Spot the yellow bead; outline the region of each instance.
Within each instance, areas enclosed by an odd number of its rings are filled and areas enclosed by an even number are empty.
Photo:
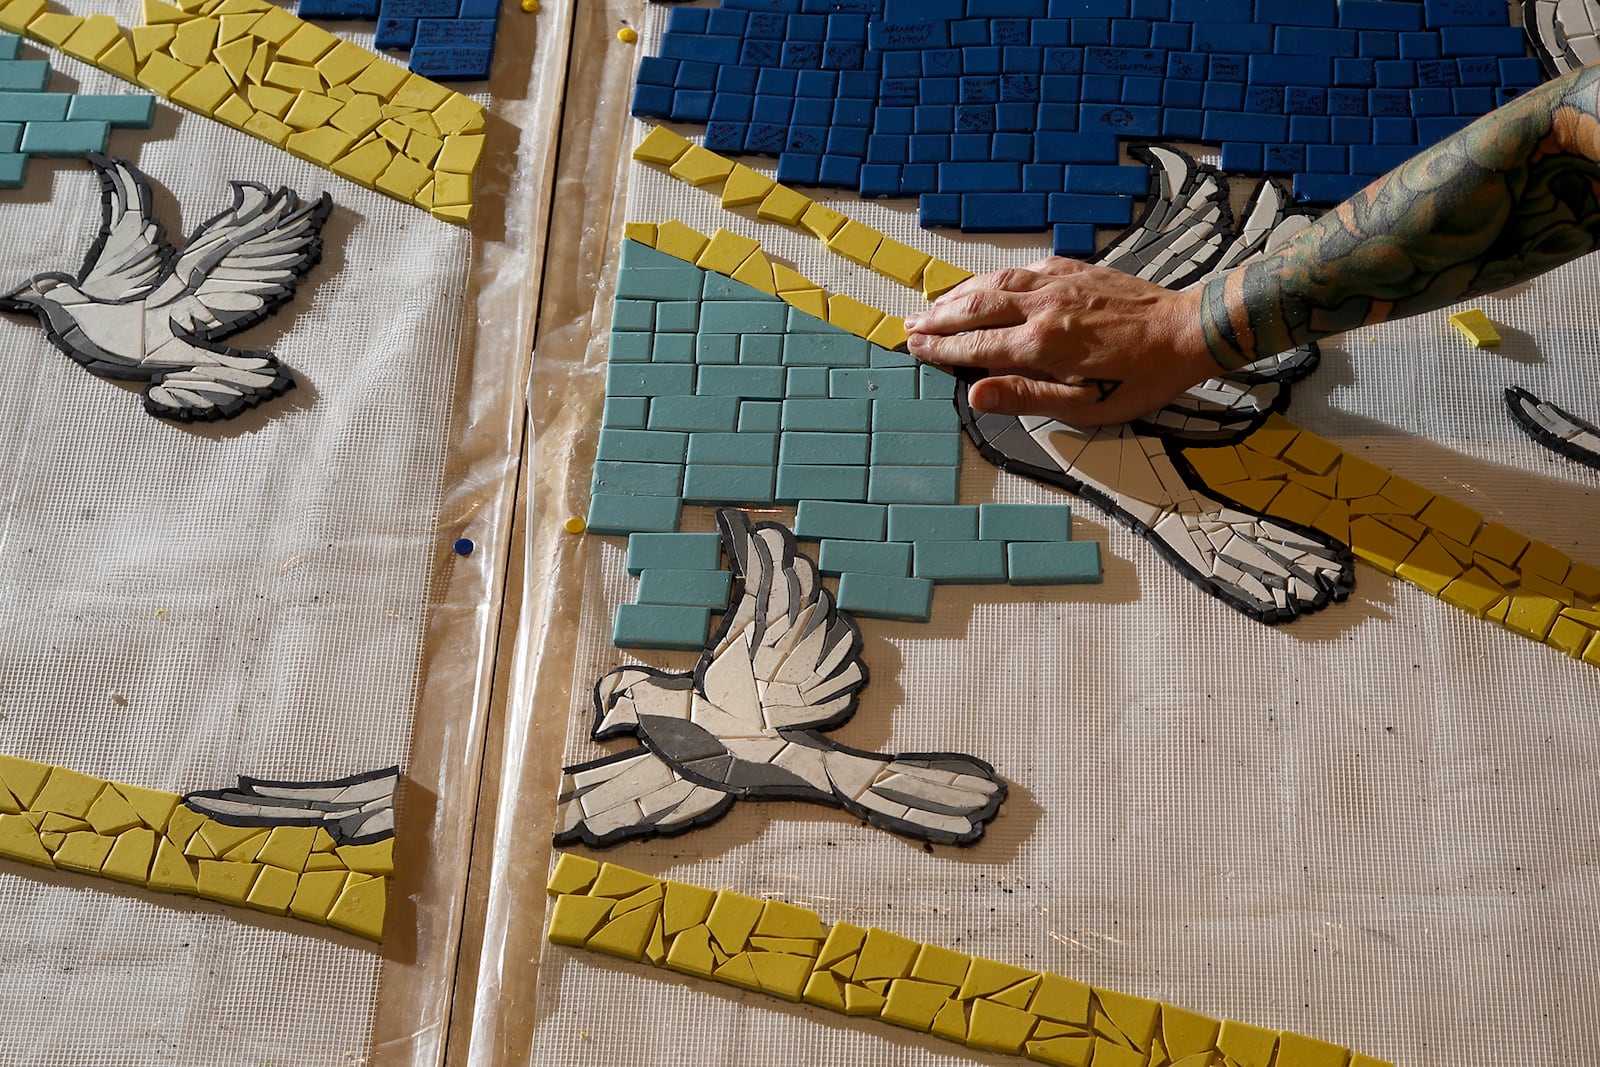
[[[624,43],[630,44],[635,43],[638,39],[638,34],[632,27],[623,27],[616,34],[618,40]]]
[[[586,530],[586,523],[584,519],[577,516],[572,516],[563,524],[566,531],[574,535],[583,534]]]
[[[521,6],[523,11],[530,13],[534,13],[539,11],[541,7],[539,0],[521,0]]]

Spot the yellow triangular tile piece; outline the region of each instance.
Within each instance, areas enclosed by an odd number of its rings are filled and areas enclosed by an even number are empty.
[[[148,879],[158,839],[154,831],[141,827],[126,831],[118,836],[109,854],[101,868],[101,874],[107,877],[132,884],[145,884]]]
[[[138,67],[138,60],[127,38],[120,35],[95,61],[96,65],[109,72],[130,81],[135,80]]]
[[[727,177],[721,193],[721,205],[725,208],[760,204],[773,189],[776,183],[770,178],[741,163],[735,165]]]
[[[657,126],[652,129],[634,150],[632,159],[668,167],[692,147],[691,142],[665,127]]]
[[[736,280],[772,295],[777,295],[773,266],[761,252],[755,251],[750,254],[731,275]]]
[[[937,259],[933,259],[923,268],[922,279],[922,287],[926,298],[931,301],[972,276],[970,272]]]

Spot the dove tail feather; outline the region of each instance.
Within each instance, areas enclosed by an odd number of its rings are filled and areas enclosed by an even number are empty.
[[[230,349],[213,354],[214,362],[169,371],[154,380],[143,396],[144,409],[152,415],[184,422],[211,421],[235,417],[247,409],[284,394],[297,385],[293,375],[269,354],[253,355]]]
[[[980,839],[1007,797],[1007,785],[987,762],[960,753],[909,753],[889,757],[841,747],[824,752],[824,762],[840,806],[871,824],[895,833],[942,844],[971,845]]]

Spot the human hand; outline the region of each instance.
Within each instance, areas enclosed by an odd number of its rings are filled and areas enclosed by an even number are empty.
[[[1127,421],[1154,412],[1188,387],[1222,373],[1206,346],[1201,324],[1199,293],[1173,291],[1117,270],[1052,256],[1025,266],[969,279],[938,298],[929,310],[906,318],[909,351],[917,359],[940,366],[985,368],[991,375],[970,385],[969,402],[977,411],[1019,415],[1045,415],[1073,425],[1088,426]]]

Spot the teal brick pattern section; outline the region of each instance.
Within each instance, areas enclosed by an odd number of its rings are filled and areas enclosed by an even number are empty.
[[[675,534],[683,505],[796,505],[795,534],[815,544],[813,554],[830,583],[837,576],[840,606],[858,616],[926,620],[935,583],[1076,582],[1098,580],[1098,545],[1071,541],[1071,511],[1064,505],[958,505],[962,441],[950,377],[843,331],[756,289],[630,241],[623,245],[612,326],[605,410],[595,470],[589,529],[603,533],[630,533],[628,570],[641,577],[636,602],[616,614],[613,637],[621,647],[700,648],[707,633],[694,611],[723,612],[730,589],[716,534]]]
[[[50,65],[45,59],[22,58],[21,38],[0,32],[0,188],[20,188],[25,182],[28,160],[35,156],[72,156],[105,151],[112,127],[148,128],[153,122],[154,98],[146,94],[100,95],[49,92]]]

